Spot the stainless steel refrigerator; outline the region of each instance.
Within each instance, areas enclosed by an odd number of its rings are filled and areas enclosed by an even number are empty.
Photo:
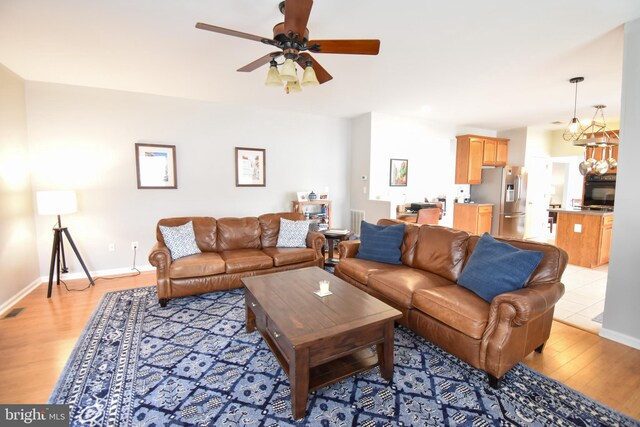
[[[488,203],[493,204],[492,229],[492,236],[523,238],[525,230],[527,183],[527,174],[524,168],[519,166],[504,166],[506,167],[487,168],[482,170],[481,184],[470,186],[470,193],[472,201],[479,203]]]

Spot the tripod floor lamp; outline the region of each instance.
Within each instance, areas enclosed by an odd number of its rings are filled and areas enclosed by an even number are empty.
[[[77,212],[77,203],[75,191],[39,191],[37,194],[37,201],[38,213],[41,215],[57,215],[57,223],[53,230],[54,234],[50,265],[47,299],[51,297],[54,272],[56,272],[56,281],[58,286],[60,283],[60,273],[68,273],[64,249],[63,235],[66,237],[82,267],[92,286],[95,284],[66,226],[62,228],[60,215]]]

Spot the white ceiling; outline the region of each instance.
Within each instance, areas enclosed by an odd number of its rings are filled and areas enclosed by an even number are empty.
[[[378,56],[315,54],[316,58],[335,78],[320,87],[304,89],[302,93],[285,95],[284,91],[264,86],[267,65],[251,73],[239,73],[235,70],[274,49],[260,43],[194,29],[198,21],[271,38],[271,28],[283,19],[274,0],[0,0],[0,62],[27,80],[52,82],[164,95],[340,117],[350,117],[373,111],[498,130],[529,125],[549,127],[551,120],[569,121],[573,108],[574,86],[567,82],[573,76],[585,76],[578,90],[579,118],[591,117],[594,103],[607,104],[606,117],[615,118],[620,112],[623,24],[640,17],[639,0],[504,0],[394,1],[368,0],[316,0],[308,23],[311,39],[380,38],[382,47]]]

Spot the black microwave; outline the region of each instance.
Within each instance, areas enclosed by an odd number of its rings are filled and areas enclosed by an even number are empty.
[[[585,179],[584,192],[584,197],[583,206],[604,207],[614,207],[615,196],[616,174],[606,174],[602,175],[592,174],[588,174]]]

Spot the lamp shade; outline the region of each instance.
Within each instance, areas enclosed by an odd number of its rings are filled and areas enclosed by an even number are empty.
[[[318,86],[319,84],[315,71],[312,66],[311,67],[310,65],[305,68],[301,85],[306,87],[307,86]]]
[[[281,68],[280,73],[280,78],[284,81],[292,81],[297,80],[296,70],[294,61],[288,57],[285,61]]]
[[[286,92],[287,94],[291,92],[301,92],[302,90],[300,84],[298,80],[294,80],[296,81],[288,81],[285,87]]]
[[[77,204],[76,193],[73,191],[40,191],[36,193],[37,199],[37,203],[38,213],[41,215],[60,215],[73,213],[77,211]]]
[[[283,83],[282,78],[281,80],[280,75],[276,66],[271,66],[269,69],[265,83],[265,85],[269,86],[273,86],[282,87]]]

